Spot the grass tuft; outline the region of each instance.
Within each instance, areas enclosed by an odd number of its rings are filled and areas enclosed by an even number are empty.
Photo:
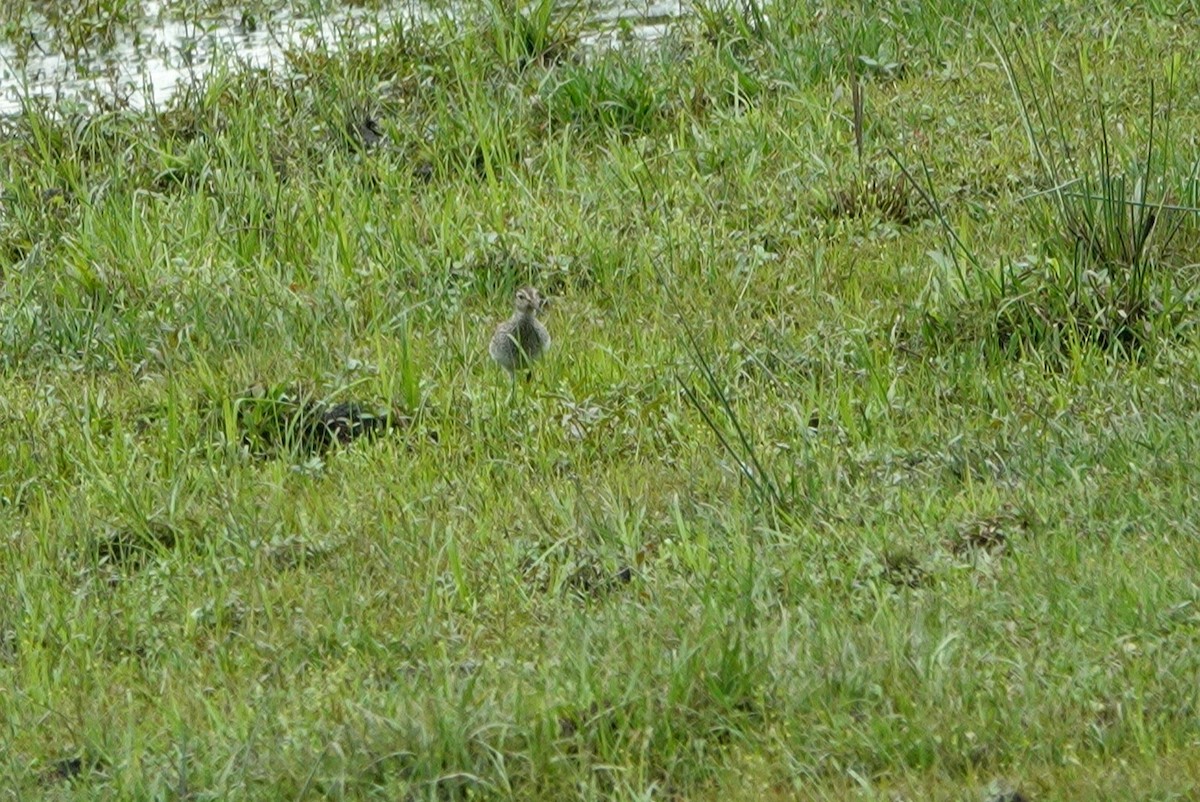
[[[573,126],[585,134],[605,136],[611,133],[627,136],[643,135],[655,130],[670,111],[661,69],[658,65],[635,62],[629,65],[616,53],[584,66],[567,67],[561,77],[546,85],[544,98],[548,115],[555,124]]]
[[[579,9],[578,5],[560,11],[552,0],[489,0],[486,4],[487,37],[498,59],[519,71],[531,66],[550,67],[570,59],[578,44],[578,37],[573,16]]]

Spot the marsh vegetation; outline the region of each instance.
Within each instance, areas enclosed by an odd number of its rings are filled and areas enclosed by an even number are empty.
[[[1200,539],[1196,520],[1200,367],[1195,281],[1200,268],[1199,27],[1194,3],[812,2],[696,6],[648,45],[617,24],[610,48],[589,45],[570,10],[500,1],[394,24],[368,41],[321,37],[274,71],[219,61],[160,105],[102,96],[61,103],[32,96],[0,125],[0,786],[9,799],[1040,799],[1189,799],[1200,776]],[[524,284],[555,298],[544,317],[555,344],[517,391],[488,355],[489,337]],[[42,12],[62,37],[102,45],[107,29],[137,24],[139,2],[103,0],[80,14]],[[0,34],[28,41],[21,13]]]

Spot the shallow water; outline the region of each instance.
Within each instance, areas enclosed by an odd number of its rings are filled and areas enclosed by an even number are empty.
[[[407,24],[437,15],[454,15],[453,6],[435,8],[412,0],[400,0],[378,11],[342,3],[306,4],[307,12],[292,8],[261,19],[243,18],[237,9],[188,19],[167,11],[161,0],[146,0],[144,20],[117,32],[109,44],[68,53],[51,47],[35,26],[21,48],[11,41],[0,42],[0,116],[20,111],[23,98],[44,98],[52,102],[91,104],[110,100],[134,108],[161,107],[182,87],[201,78],[224,62],[271,70],[284,70],[286,51],[299,48],[334,47],[341,43],[367,44]],[[650,40],[660,37],[688,0],[590,0],[587,4],[588,25],[582,40],[589,46],[616,45],[618,26],[637,39]]]

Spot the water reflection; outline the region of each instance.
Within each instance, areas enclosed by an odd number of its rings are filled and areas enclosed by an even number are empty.
[[[199,20],[182,20],[166,12],[161,0],[145,0],[145,21],[113,34],[109,45],[70,53],[50,50],[34,35],[19,47],[10,41],[0,43],[0,114],[12,114],[20,109],[22,97],[41,97],[56,102],[116,101],[134,108],[163,105],[180,87],[196,81],[224,61],[270,70],[283,69],[287,50],[353,41],[366,44],[401,27],[437,14],[454,14],[454,10],[433,10],[429,4],[400,0],[378,11],[342,4],[315,12],[281,11],[263,20],[232,10]],[[596,46],[616,44],[618,25],[625,35],[648,41],[661,36],[670,21],[680,14],[685,0],[591,0],[584,43]]]

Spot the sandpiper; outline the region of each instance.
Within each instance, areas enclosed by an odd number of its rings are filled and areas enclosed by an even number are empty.
[[[515,297],[515,311],[512,317],[497,327],[490,342],[489,352],[493,360],[506,370],[514,380],[518,372],[524,373],[527,380],[530,376],[532,363],[541,357],[550,346],[551,338],[545,326],[536,319],[536,314],[542,307],[545,301],[534,287],[525,287],[517,290]]]

